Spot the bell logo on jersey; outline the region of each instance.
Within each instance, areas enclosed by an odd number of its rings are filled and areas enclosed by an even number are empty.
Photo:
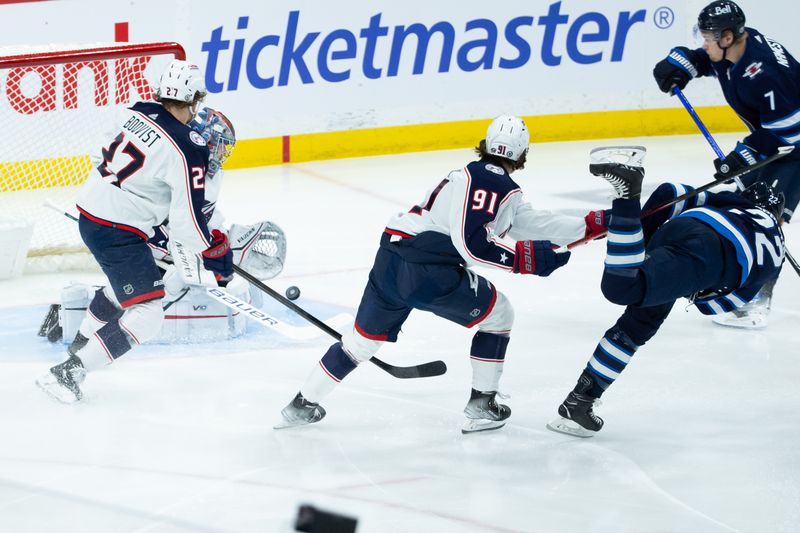
[[[762,69],[763,63],[761,62],[754,62],[745,68],[744,72],[743,77],[752,79],[762,72],[763,72],[763,67]]]

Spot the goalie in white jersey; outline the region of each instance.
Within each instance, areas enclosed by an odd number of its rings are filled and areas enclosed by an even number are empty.
[[[66,361],[54,367],[36,383],[48,393],[63,402],[73,402],[81,399],[80,385],[87,372],[103,367],[129,351],[132,346],[146,341],[159,333],[164,314],[161,301],[165,293],[163,280],[147,242],[154,234],[154,227],[168,219],[171,237],[193,253],[202,254],[204,267],[215,273],[218,279],[231,278],[233,271],[232,253],[226,235],[218,230],[210,230],[203,211],[209,155],[206,139],[188,126],[207,92],[199,68],[184,61],[173,60],[161,76],[155,92],[156,102],[139,102],[130,107],[118,123],[119,132],[109,145],[102,149],[102,158],[90,174],[78,197],[79,227],[82,238],[108,278],[110,288],[89,312],[96,311],[103,316],[84,343],[73,343]]]
[[[283,420],[276,428],[319,422],[326,414],[319,402],[360,363],[373,357],[383,343],[396,341],[401,327],[413,308],[424,310],[469,328],[477,326],[469,354],[473,368],[472,393],[464,411],[467,418],[462,431],[466,433],[501,428],[511,412],[509,407],[495,401],[513,321],[513,310],[508,300],[486,279],[467,269],[473,266],[483,266],[508,272],[546,276],[567,263],[571,253],[555,253],[553,244],[564,244],[605,230],[604,212],[592,212],[584,218],[560,215],[534,209],[523,200],[521,190],[509,174],[524,167],[529,144],[529,132],[519,117],[501,116],[492,122],[477,149],[480,159],[452,172],[430,191],[422,204],[392,217],[387,224],[352,329],[328,350],[293,400],[282,412]]]

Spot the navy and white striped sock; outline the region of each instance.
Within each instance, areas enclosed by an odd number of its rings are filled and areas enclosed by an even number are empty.
[[[607,252],[605,263],[605,269],[608,274],[618,274],[630,277],[630,269],[637,269],[643,262],[645,257],[644,238],[640,217],[641,213],[641,208],[638,200],[618,199],[613,201],[612,213],[608,229]]]
[[[620,375],[627,365],[638,348],[628,336],[617,325],[608,330],[600,341],[586,367],[595,379],[593,387],[589,392],[591,396],[599,398],[602,394]]]

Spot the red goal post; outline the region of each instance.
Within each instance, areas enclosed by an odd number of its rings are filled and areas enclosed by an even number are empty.
[[[0,47],[0,229],[24,222],[34,225],[28,253],[28,264],[35,270],[49,270],[81,266],[83,259],[76,263],[68,258],[71,254],[86,255],[75,223],[42,206],[46,199],[74,212],[76,193],[92,167],[99,162],[91,160],[111,137],[116,110],[140,100],[152,100],[153,84],[171,59],[186,59],[184,48],[176,42],[118,43],[83,45],[59,45]]]

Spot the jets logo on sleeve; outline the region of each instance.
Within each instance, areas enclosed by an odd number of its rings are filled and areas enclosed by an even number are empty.
[[[763,62],[754,62],[745,68],[744,72],[743,77],[752,79],[754,78],[763,71]]]

